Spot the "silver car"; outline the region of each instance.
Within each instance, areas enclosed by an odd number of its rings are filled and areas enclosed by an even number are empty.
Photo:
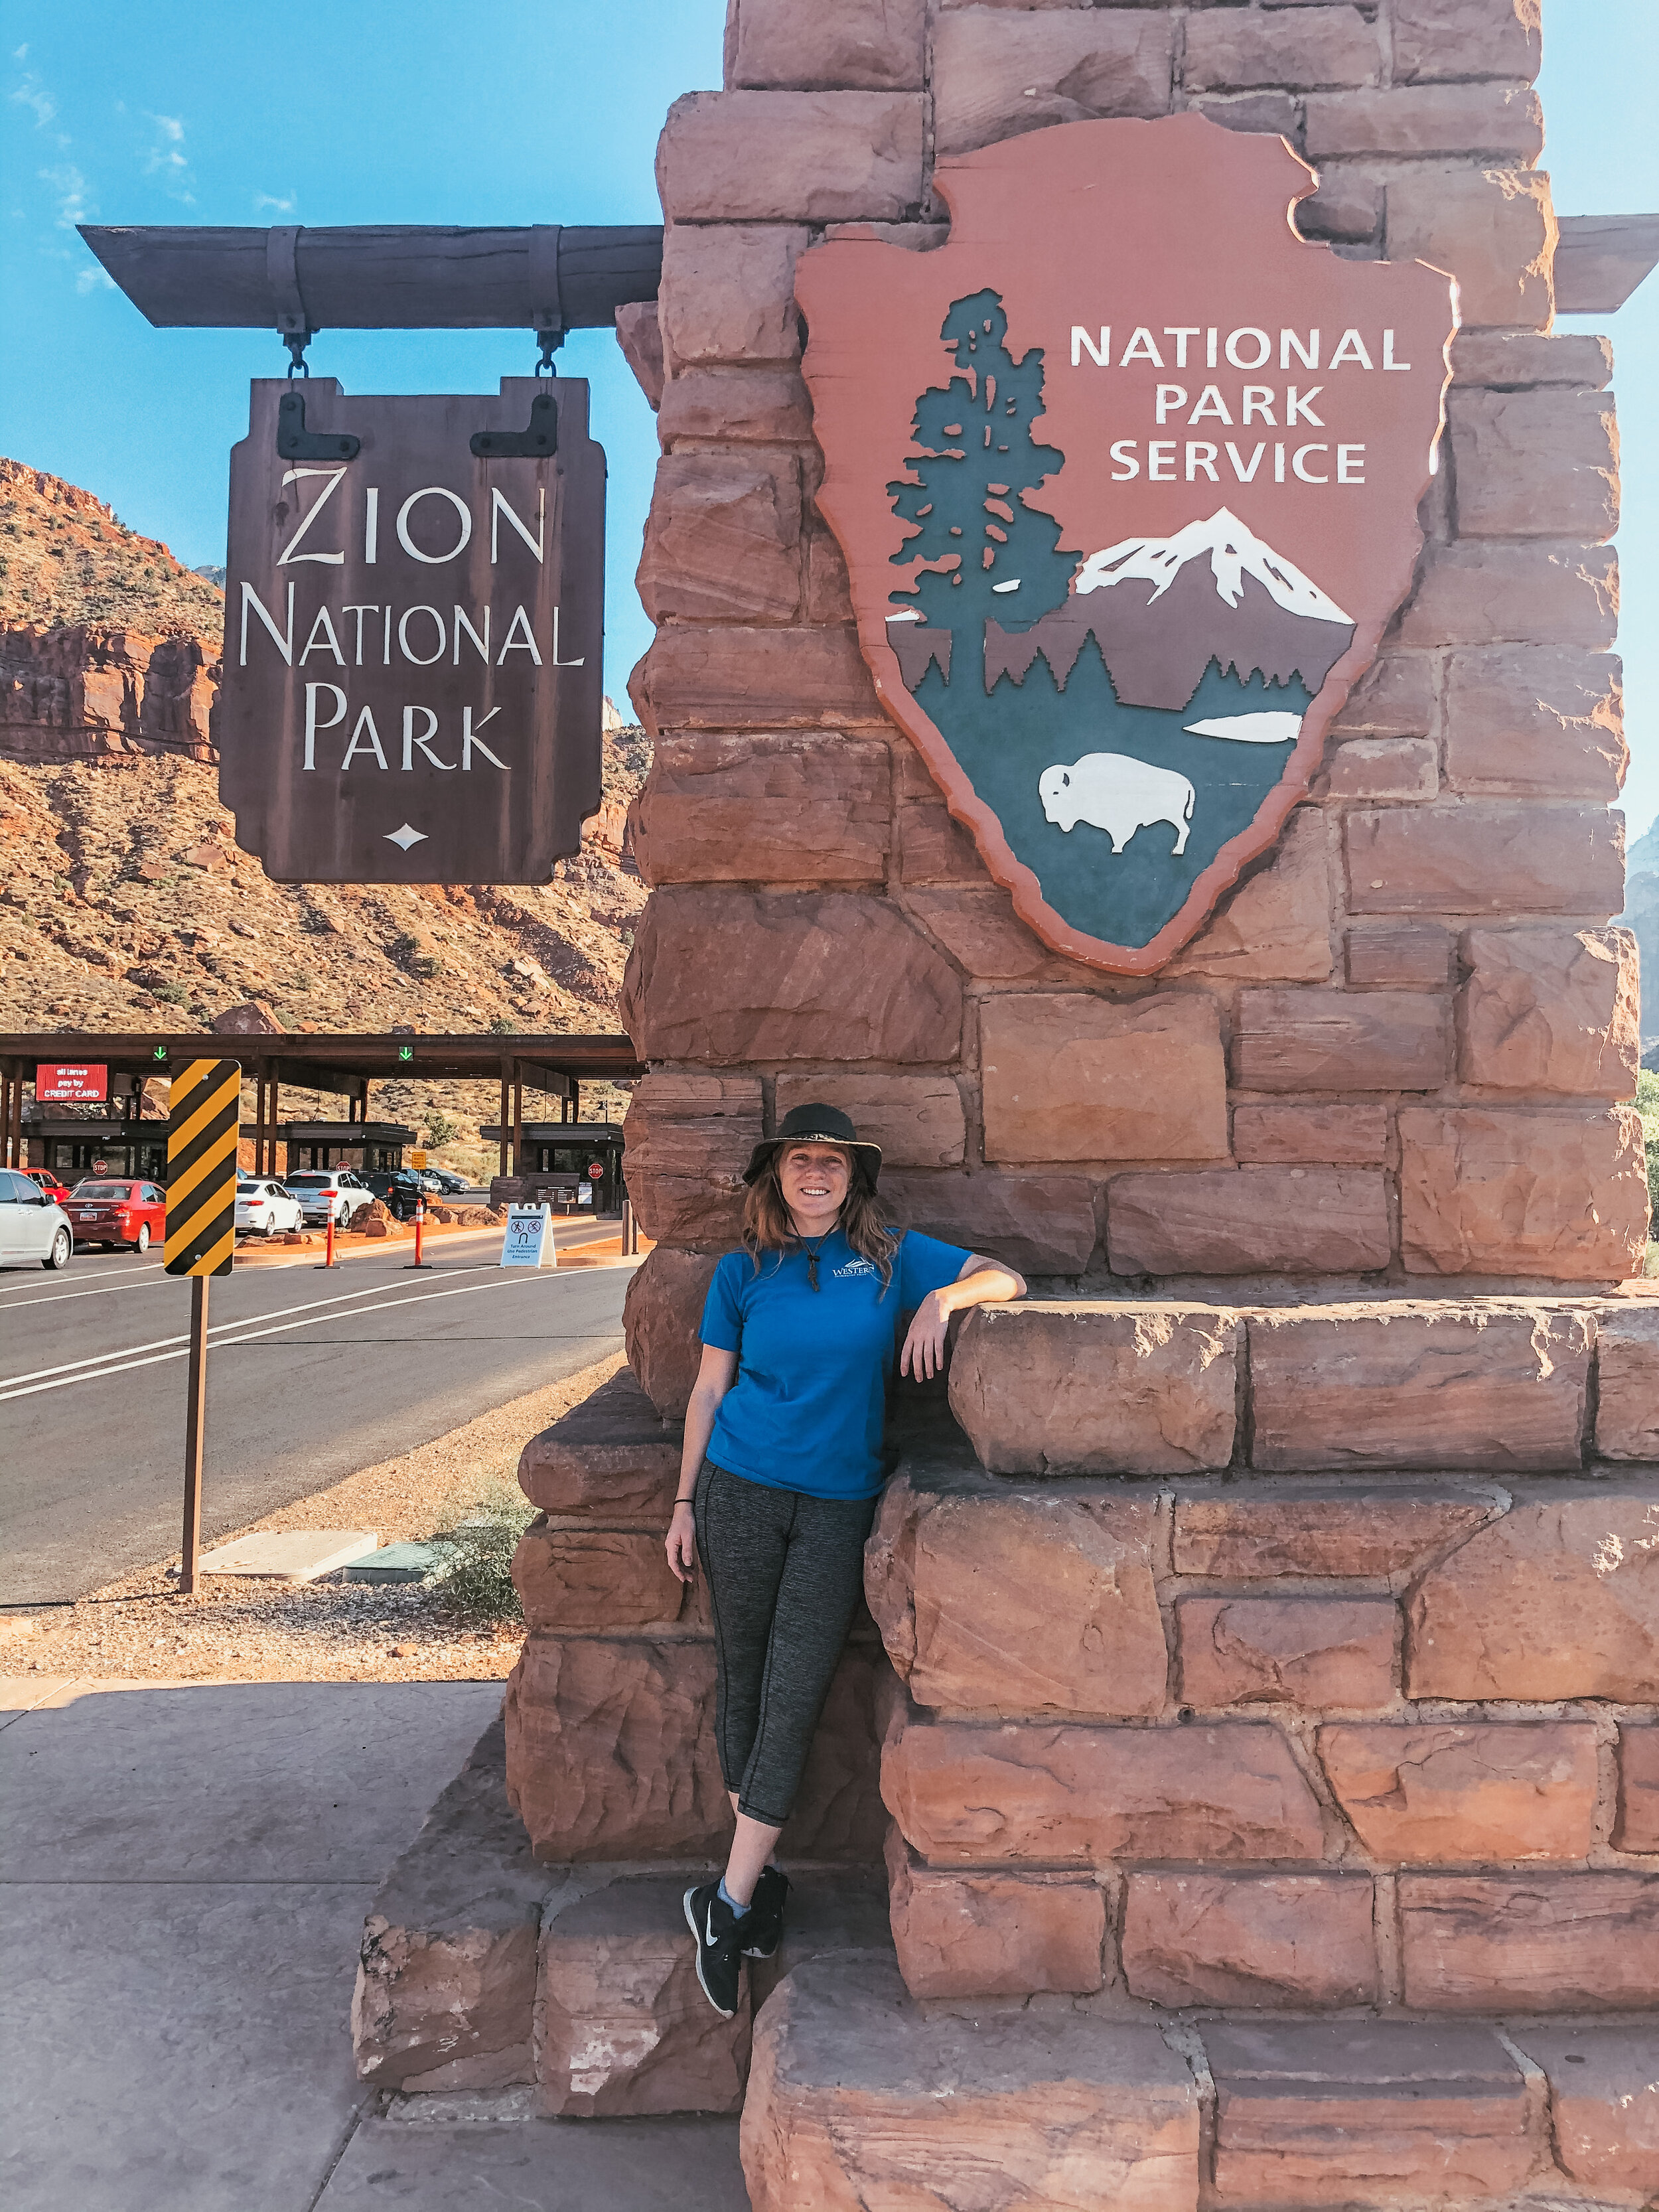
[[[347,1227],[374,1201],[374,1194],[350,1170],[290,1171],[284,1179],[284,1188],[300,1201],[306,1224],[325,1224],[331,1213],[337,1227]]]
[[[73,1236],[66,1213],[39,1186],[23,1174],[0,1168],[0,1267],[36,1261],[49,1269],[63,1268],[73,1252]]]

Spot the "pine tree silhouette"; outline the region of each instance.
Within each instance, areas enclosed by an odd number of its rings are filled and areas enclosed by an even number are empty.
[[[919,559],[933,564],[916,574],[915,589],[892,593],[895,607],[915,607],[931,624],[951,627],[965,647],[972,638],[975,665],[985,617],[993,617],[1006,628],[1022,628],[1064,601],[1076,562],[1057,550],[1060,526],[1024,503],[1019,494],[1039,485],[1064,464],[1058,449],[1032,441],[1032,426],[1042,414],[1043,352],[1035,346],[1016,361],[1006,346],[1007,322],[998,293],[990,288],[952,303],[940,330],[962,373],[918,397],[911,434],[923,453],[907,465],[908,476],[887,486],[894,512],[914,528],[892,562],[904,567]]]

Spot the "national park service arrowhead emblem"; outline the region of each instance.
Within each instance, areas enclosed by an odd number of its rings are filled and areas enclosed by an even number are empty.
[[[1291,214],[1317,180],[1284,143],[1183,115],[1158,121],[1089,121],[1041,130],[939,165],[935,180],[952,215],[948,243],[922,252],[855,233],[808,251],[796,276],[810,337],[804,363],[826,466],[818,503],[846,554],[863,652],[889,711],[909,736],[1023,918],[1054,948],[1109,971],[1152,973],[1191,938],[1243,868],[1271,846],[1319,763],[1327,732],[1407,592],[1422,541],[1416,511],[1435,468],[1456,308],[1451,278],[1421,264],[1350,261],[1296,234]]]

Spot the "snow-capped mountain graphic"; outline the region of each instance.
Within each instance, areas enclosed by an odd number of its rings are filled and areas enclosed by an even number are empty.
[[[984,684],[988,692],[1005,672],[1019,684],[1040,653],[1063,690],[1086,637],[1095,637],[1120,704],[1181,711],[1192,700],[1210,664],[1248,684],[1254,674],[1280,686],[1298,677],[1311,696],[1353,640],[1354,621],[1308,576],[1223,508],[1166,538],[1133,538],[1087,556],[1080,564],[1066,602],[1024,630],[1006,630],[994,618],[986,621]]]

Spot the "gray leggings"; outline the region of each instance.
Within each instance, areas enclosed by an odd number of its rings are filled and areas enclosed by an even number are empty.
[[[717,1734],[722,1774],[742,1813],[769,1826],[782,1826],[793,1807],[805,1759],[862,1587],[864,1545],[872,1522],[877,1499],[827,1499],[749,1481],[704,1460],[693,1495],[698,1556],[708,1581],[717,1645]]]

